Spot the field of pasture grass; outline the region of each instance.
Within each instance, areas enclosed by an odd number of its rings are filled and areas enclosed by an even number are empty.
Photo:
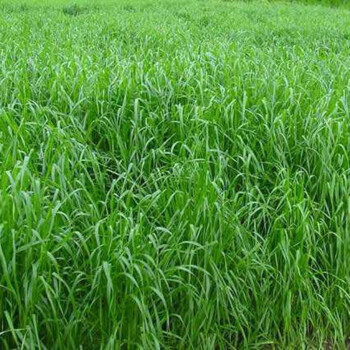
[[[283,2],[203,0],[110,0],[96,1],[30,0],[21,2],[0,1],[0,349],[347,349],[350,335],[350,13],[346,8]]]

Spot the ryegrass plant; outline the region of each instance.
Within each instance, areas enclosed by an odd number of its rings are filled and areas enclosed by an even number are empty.
[[[25,3],[1,2],[0,24],[0,349],[142,349],[324,348],[345,349],[350,335],[350,164],[349,82],[350,78],[350,16],[346,10],[286,3],[164,0],[46,2],[32,0]]]

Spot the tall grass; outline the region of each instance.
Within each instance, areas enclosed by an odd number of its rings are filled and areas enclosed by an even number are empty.
[[[350,235],[349,122],[350,36],[349,17],[347,11],[300,5],[206,1],[140,1],[92,3],[33,3],[3,3],[0,18],[0,286],[0,349],[137,349],[326,348],[345,349],[350,335]]]

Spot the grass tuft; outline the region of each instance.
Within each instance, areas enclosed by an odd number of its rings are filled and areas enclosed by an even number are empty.
[[[75,3],[72,4],[64,6],[62,10],[65,15],[72,16],[77,16],[82,14],[87,11],[87,7],[79,5]]]

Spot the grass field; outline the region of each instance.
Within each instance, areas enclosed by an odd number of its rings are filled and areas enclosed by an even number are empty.
[[[295,3],[245,2],[214,0],[77,1],[29,1],[0,3],[0,349],[346,349],[350,338],[350,14],[348,9]]]

